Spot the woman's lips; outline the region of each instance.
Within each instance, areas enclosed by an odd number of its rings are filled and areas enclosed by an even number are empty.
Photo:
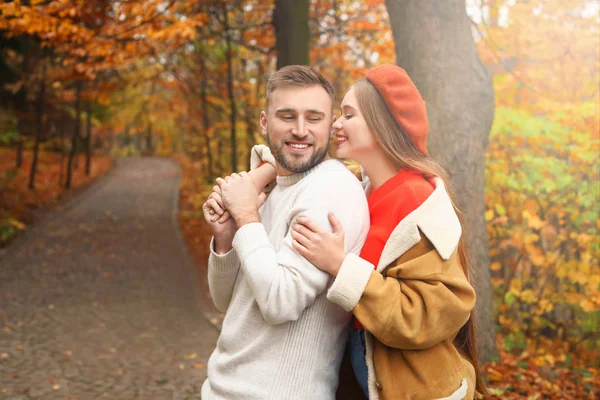
[[[338,146],[347,141],[349,139],[345,136],[340,135],[336,135],[336,145],[338,145]]]

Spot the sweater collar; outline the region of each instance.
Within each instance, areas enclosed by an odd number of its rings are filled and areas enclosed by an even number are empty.
[[[445,260],[450,258],[458,246],[461,235],[462,229],[451,200],[446,190],[443,181],[437,177],[434,181],[436,187],[434,191],[425,202],[401,221],[395,228],[385,246],[377,268],[380,272],[386,267],[419,242],[421,238],[419,230],[426,236],[436,249],[440,256]]]
[[[330,159],[322,162],[310,169],[303,172],[285,176],[276,176],[277,185],[283,187],[289,186],[293,185],[297,183],[305,177],[329,164],[339,162],[339,161],[334,159]]]

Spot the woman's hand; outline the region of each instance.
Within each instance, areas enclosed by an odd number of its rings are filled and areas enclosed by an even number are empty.
[[[225,223],[231,217],[229,212],[225,208],[222,197],[221,192],[221,188],[216,184],[203,207],[205,214],[207,213],[210,215],[204,217],[207,218],[207,222],[217,222],[221,224]]]
[[[346,256],[344,249],[344,233],[341,224],[333,214],[329,212],[328,217],[333,229],[332,233],[322,230],[312,221],[305,217],[299,217],[293,225],[291,235],[293,239],[293,248],[318,268],[334,276],[336,276]]]

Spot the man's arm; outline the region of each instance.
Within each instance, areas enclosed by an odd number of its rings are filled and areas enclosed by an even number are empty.
[[[236,253],[232,249],[232,242],[236,229],[235,222],[231,220],[221,223],[214,221],[211,212],[213,206],[217,201],[221,201],[220,194],[212,192],[203,206],[203,213],[206,222],[213,232],[213,238],[210,244],[210,253],[208,267],[208,280],[210,293],[214,303],[219,311],[225,312],[230,302],[232,295],[240,264]]]
[[[230,212],[238,228],[233,241],[233,246],[244,269],[251,289],[266,322],[272,324],[279,324],[297,319],[305,309],[311,305],[317,296],[324,292],[330,280],[330,276],[316,267],[294,250],[292,244],[291,227],[299,216],[306,216],[318,224],[324,229],[331,231],[327,213],[334,210],[349,232],[355,231],[364,237],[368,228],[368,210],[364,194],[359,185],[351,175],[342,179],[336,174],[321,177],[303,189],[295,200],[294,204],[287,216],[288,230],[277,252],[271,242],[257,212],[259,201],[253,185],[247,174],[234,175],[218,182],[221,188],[225,205]],[[356,240],[350,240],[346,245],[348,252],[353,251],[357,252]],[[355,227],[353,220],[361,221],[360,232]]]
[[[208,266],[208,283],[210,292],[213,302],[218,310],[222,312],[226,311],[230,303],[232,297],[233,291],[239,270],[240,262],[234,249],[224,254],[218,254],[215,250],[214,245],[215,239],[213,238],[210,245],[210,252]]]
[[[277,252],[272,245],[262,224],[257,222],[243,225],[237,232],[233,242],[233,246],[245,270],[248,281],[255,298],[266,322],[270,324],[279,324],[298,319],[304,310],[312,304],[318,295],[324,292],[330,280],[329,275],[318,269],[293,249],[291,236],[289,231]],[[309,215],[316,220],[316,213],[309,210],[301,215]],[[323,209],[320,214],[327,214]]]

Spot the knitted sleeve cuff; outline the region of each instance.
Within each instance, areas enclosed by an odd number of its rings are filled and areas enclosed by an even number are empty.
[[[362,296],[366,286],[374,269],[372,264],[362,259],[356,255],[351,253],[346,256],[338,273],[334,281],[327,294],[327,298],[331,301],[339,305],[346,311],[352,311]]]
[[[210,243],[209,268],[210,272],[212,272],[218,275],[224,275],[236,270],[239,266],[240,261],[236,253],[233,249],[226,253],[222,255],[218,254],[214,251],[214,236]]]

